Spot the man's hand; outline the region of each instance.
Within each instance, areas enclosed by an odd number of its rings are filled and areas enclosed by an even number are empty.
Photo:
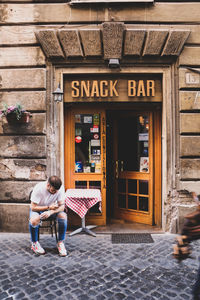
[[[51,210],[49,211],[45,211],[41,214],[40,215],[41,220],[42,220],[46,219],[50,217],[52,213]]]
[[[54,204],[56,203],[53,204],[49,206],[49,210],[54,210],[58,209],[59,205],[58,207],[58,204]]]

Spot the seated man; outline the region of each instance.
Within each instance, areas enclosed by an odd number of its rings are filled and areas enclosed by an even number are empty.
[[[57,245],[58,251],[60,256],[66,256],[67,254],[64,243],[67,226],[67,216],[64,210],[64,201],[65,191],[60,178],[56,176],[51,176],[47,181],[36,184],[31,195],[30,215],[29,226],[29,232],[30,230],[32,244],[31,249],[37,254],[45,254],[45,250],[43,249],[38,241],[38,235],[39,225],[41,221],[48,218],[52,216],[56,218],[58,222],[58,241]]]

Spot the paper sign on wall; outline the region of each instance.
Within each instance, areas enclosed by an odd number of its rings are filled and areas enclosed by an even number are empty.
[[[92,116],[84,116],[84,123],[92,123]]]
[[[139,133],[139,141],[148,141],[148,133]]]
[[[91,140],[91,146],[100,146],[100,140],[96,140],[95,139]]]
[[[140,157],[140,172],[148,172],[149,170],[149,158],[147,157]]]
[[[76,114],[75,117],[75,123],[81,123],[81,115],[80,114]]]
[[[75,131],[75,135],[78,136],[82,136],[82,129],[80,128],[76,128]]]
[[[93,133],[98,133],[99,132],[99,128],[97,127],[92,127],[91,129],[90,127],[90,132]]]
[[[94,125],[99,125],[99,114],[94,114],[94,118],[93,116],[94,120],[93,121]]]

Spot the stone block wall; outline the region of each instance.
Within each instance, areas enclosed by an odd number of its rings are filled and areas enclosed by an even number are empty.
[[[9,124],[5,118],[0,119],[0,178],[1,182],[0,199],[0,203],[25,203],[29,201],[28,199],[30,191],[37,182],[45,180],[47,176],[47,138],[46,133],[47,129],[46,120],[47,105],[46,96],[46,64],[45,57],[41,49],[37,44],[34,29],[34,20],[27,27],[24,20],[28,3],[27,2],[22,10],[20,2],[13,5],[8,2],[0,5],[2,6],[2,12],[0,35],[0,55],[3,59],[0,60],[0,109],[3,109],[3,104],[13,105],[20,103],[24,109],[30,112],[32,116],[29,123],[21,124]],[[9,21],[8,13],[15,10],[12,20]],[[25,208],[22,205],[21,209]]]
[[[180,188],[185,189],[191,191],[196,191],[199,195],[200,191],[200,186],[199,182],[200,178],[200,135],[199,137],[200,131],[200,85],[200,62],[199,58],[197,54],[195,54],[196,49],[191,47],[190,51],[186,48],[180,58],[179,77],[179,105],[180,121],[179,125],[180,131]],[[199,68],[195,68],[191,67],[195,64]],[[189,53],[186,55],[187,51]],[[182,63],[184,65],[182,68]]]
[[[180,205],[180,197],[175,195],[175,191],[186,190],[200,192],[200,126],[200,58],[199,54],[200,36],[199,16],[200,12],[200,2],[154,1],[153,5],[108,5],[96,5],[70,6],[69,1],[19,0],[14,2],[10,0],[5,0],[1,2],[0,37],[0,88],[0,109],[5,102],[10,106],[20,102],[25,109],[31,112],[32,116],[30,123],[13,126],[9,125],[5,119],[0,120],[0,179],[1,183],[0,196],[0,203],[27,203],[29,193],[36,182],[45,180],[56,168],[52,165],[55,160],[59,161],[59,158],[55,152],[52,94],[55,79],[52,72],[50,77],[49,70],[53,68],[50,59],[56,55],[53,51],[49,57],[45,56],[45,48],[40,46],[36,32],[43,30],[51,30],[52,38],[57,39],[57,31],[61,34],[60,39],[66,47],[58,52],[62,65],[76,64],[68,58],[69,50],[62,35],[67,30],[68,36],[74,32],[69,31],[75,28],[79,49],[78,56],[83,58],[82,62],[85,63],[85,58],[97,54],[102,55],[100,26],[105,22],[122,22],[127,25],[123,35],[133,43],[127,43],[121,54],[122,58],[125,50],[127,64],[132,61],[138,65],[147,64],[149,58],[152,66],[165,66],[165,61],[160,56],[155,62],[154,57],[161,52],[160,43],[152,44],[153,39],[162,40],[167,46],[162,50],[165,57],[169,48],[171,52],[182,48],[177,41],[179,31],[191,31],[189,36],[180,57],[166,63],[174,65],[172,88],[175,92],[173,107],[176,117],[171,127],[173,131],[172,136],[175,148],[169,150],[174,158],[173,163],[168,170],[167,195],[163,202],[163,206],[166,230],[172,230],[173,225]],[[135,49],[133,41],[136,35],[143,38],[145,42]],[[93,38],[98,40],[98,47],[91,48]],[[190,198],[189,206],[194,204]],[[84,29],[93,29],[90,33]],[[182,205],[188,201],[182,199]],[[133,34],[132,29],[137,30]],[[67,56],[63,58],[63,53]],[[168,159],[172,159],[169,154]]]

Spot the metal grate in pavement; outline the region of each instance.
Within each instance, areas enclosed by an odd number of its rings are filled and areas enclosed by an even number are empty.
[[[151,235],[152,234],[146,233],[134,233],[128,234],[126,233],[122,234],[116,233],[111,235],[111,239],[113,244],[119,244],[126,243],[124,244],[133,243],[137,244],[140,243],[153,243],[154,241]]]

